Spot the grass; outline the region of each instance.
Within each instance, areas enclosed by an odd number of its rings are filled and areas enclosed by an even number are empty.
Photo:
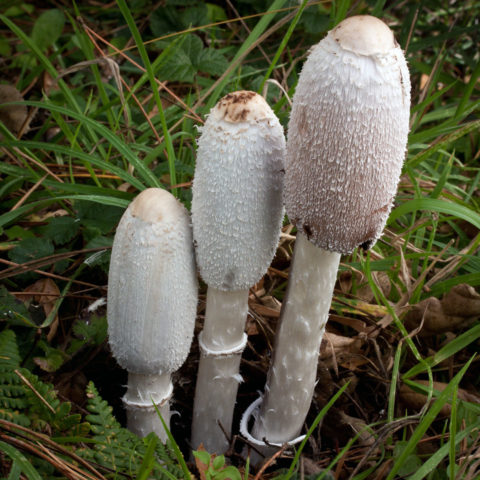
[[[89,313],[88,306],[105,296],[110,246],[118,219],[134,195],[148,187],[168,188],[189,208],[198,130],[209,110],[223,94],[242,88],[267,93],[267,100],[286,127],[290,108],[285,92],[292,96],[307,49],[347,15],[370,13],[386,19],[406,53],[412,77],[412,110],[408,152],[394,208],[382,238],[368,255],[358,251],[342,260],[328,330],[344,341],[321,353],[322,373],[307,424],[309,436],[295,457],[271,460],[270,473],[246,471],[240,440],[227,456],[245,478],[273,478],[474,479],[479,476],[480,387],[477,374],[480,300],[475,290],[480,284],[479,185],[480,69],[478,24],[480,2],[412,1],[262,2],[211,3],[171,2],[152,11],[148,2],[119,0],[115,9],[84,2],[59,8],[54,4],[25,3],[0,9],[2,83],[14,85],[23,93],[29,116],[16,131],[0,124],[0,246],[1,254],[0,329],[16,331],[24,366],[56,386],[82,415],[86,399],[84,388],[76,396],[64,388],[76,374],[93,381],[121,419],[122,372],[115,366],[102,335],[104,307]],[[278,311],[275,301],[283,298],[292,245],[288,223],[279,250],[268,276],[252,290],[248,326],[251,340],[241,365],[245,381],[240,390],[237,417],[263,387]],[[172,431],[181,449],[186,452],[197,353],[195,348],[180,374],[176,406],[183,416],[173,421]],[[7,478],[39,478],[31,454],[0,430],[0,476]],[[161,471],[154,457],[155,440],[150,440],[138,478]],[[223,465],[219,461],[212,477],[222,479]],[[195,467],[181,462],[184,477]]]

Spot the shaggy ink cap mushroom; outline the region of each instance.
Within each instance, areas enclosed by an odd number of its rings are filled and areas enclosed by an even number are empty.
[[[402,52],[388,27],[375,17],[361,16],[345,19],[312,49],[304,65],[296,88],[288,130],[285,183],[285,205],[290,220],[298,229],[287,288],[277,328],[273,356],[260,406],[254,405],[248,409],[242,423],[242,433],[248,435],[248,415],[256,417],[251,436],[264,453],[272,455],[271,445],[298,441],[314,393],[318,362],[318,353],[327,321],[341,253],[347,254],[360,245],[367,248],[373,245],[382,231],[392,204],[405,155],[409,125],[410,85],[408,69]]]
[[[197,261],[201,275],[208,286],[204,327],[198,338],[201,354],[198,372],[193,413],[191,444],[195,450],[202,442],[207,452],[223,453],[228,449],[238,385],[242,380],[239,370],[241,355],[248,339],[244,331],[247,316],[249,288],[259,281],[266,271],[276,251],[283,217],[283,192],[285,141],[283,130],[277,118],[264,99],[254,92],[240,91],[224,96],[212,110],[200,131],[195,172],[193,183],[192,218]]]
[[[239,91],[227,95],[221,99],[209,114],[198,141],[197,160],[193,185],[192,218],[197,260],[201,276],[210,287],[225,291],[247,290],[263,276],[275,253],[283,217],[282,197],[284,176],[285,141],[283,130],[277,118],[262,96],[250,91]]]
[[[168,427],[170,415],[169,401],[173,391],[171,376],[184,362],[189,352],[195,323],[197,300],[197,281],[191,230],[188,212],[172,195],[164,190],[152,188],[141,192],[128,207],[121,219],[115,235],[110,263],[107,314],[109,341],[114,356],[120,365],[128,371],[128,389],[123,399],[127,412],[127,425],[130,430],[142,437],[153,431],[165,442],[167,436],[153,403],[158,407],[163,419]]]
[[[356,16],[344,20],[313,48],[303,67],[293,100],[293,105],[288,131],[285,189],[285,203],[288,216],[300,232],[318,247],[344,254],[350,253],[356,247],[370,248],[380,236],[392,206],[405,155],[409,127],[410,83],[408,70],[404,56],[389,27],[377,18],[369,16]]]

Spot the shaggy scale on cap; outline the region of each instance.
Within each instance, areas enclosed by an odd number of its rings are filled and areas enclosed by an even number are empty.
[[[212,110],[203,128],[198,143],[197,160],[193,185],[192,218],[197,260],[201,276],[209,286],[224,291],[244,290],[252,286],[263,276],[275,253],[283,217],[282,197],[284,170],[285,141],[282,127],[274,113],[263,98],[254,92],[240,91],[229,94],[220,100]]]
[[[189,215],[185,208],[168,191],[152,188],[141,192],[129,206],[122,217],[115,235],[110,264],[108,298],[108,325],[109,341],[113,354],[120,365],[131,373],[146,374],[158,374],[174,372],[183,364],[188,354],[192,340],[197,304],[197,283]]]
[[[375,17],[358,16],[346,19],[330,32],[320,43],[313,47],[303,67],[293,100],[293,107],[288,129],[287,156],[285,183],[285,205],[290,220],[313,244],[324,249],[344,254],[351,253],[355,247],[370,248],[380,236],[392,206],[405,155],[409,127],[410,87],[409,73],[404,56],[387,25]]]

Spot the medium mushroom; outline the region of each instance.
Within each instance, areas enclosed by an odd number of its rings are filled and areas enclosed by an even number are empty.
[[[296,89],[288,131],[285,184],[285,203],[288,216],[298,230],[286,296],[283,303],[271,367],[267,379],[263,400],[256,401],[262,405],[252,414],[256,417],[251,436],[246,430],[248,418],[243,419],[243,433],[259,445],[265,445],[264,441],[279,445],[294,440],[300,432],[311,402],[315,383],[319,348],[326,324],[341,254],[351,253],[358,245],[367,250],[376,242],[384,227],[393,202],[405,155],[409,127],[410,85],[409,74],[404,56],[390,29],[379,19],[369,16],[356,16],[344,20],[313,48],[303,67]]]
[[[114,356],[119,364],[128,371],[128,389],[123,399],[127,412],[127,425],[130,430],[142,437],[153,431],[162,441],[166,441],[166,434],[154,406],[154,402],[168,426],[170,417],[169,402],[173,389],[171,374],[183,364],[188,354],[192,340],[197,306],[197,280],[189,213],[171,194],[162,189],[150,188],[139,194],[128,207],[121,219],[115,235],[110,263],[108,287],[108,305],[107,309],[109,342]]]
[[[224,432],[230,435],[234,406],[240,377],[239,366],[242,352],[246,344],[245,324],[248,310],[248,289],[261,279],[270,264],[275,252],[283,219],[282,199],[284,170],[285,140],[282,127],[263,97],[251,91],[239,91],[227,95],[219,101],[210,113],[199,138],[196,166],[193,184],[192,217],[196,256],[201,276],[208,285],[206,312],[203,330],[199,336],[201,355],[195,397],[192,430],[192,447],[196,448],[202,443],[209,452],[223,453],[229,447]]]

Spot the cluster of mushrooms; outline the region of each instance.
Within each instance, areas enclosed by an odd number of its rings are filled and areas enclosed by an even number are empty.
[[[228,449],[238,385],[242,380],[238,367],[248,338],[245,332],[249,290],[264,275],[276,251],[285,210],[297,231],[293,258],[264,394],[245,411],[240,432],[261,451],[297,442],[313,396],[319,349],[327,320],[341,254],[349,254],[358,246],[369,249],[381,234],[393,202],[404,159],[409,126],[410,82],[405,58],[390,29],[378,18],[358,15],[340,22],[320,43],[313,47],[304,65],[294,95],[286,143],[281,124],[262,96],[250,91],[228,93],[211,111],[199,136],[191,215],[167,190],[149,188],[138,195],[124,213],[115,235],[109,274],[108,305],[109,342],[117,362],[129,372],[128,389],[124,398],[128,427],[142,437],[153,431],[164,441],[167,437],[156,408],[168,427],[170,417],[169,404],[173,389],[170,375],[180,367],[189,353],[197,310],[197,267],[208,288],[204,326],[198,337],[201,354],[194,401],[191,445],[194,450],[202,443],[208,452],[222,454]]]

